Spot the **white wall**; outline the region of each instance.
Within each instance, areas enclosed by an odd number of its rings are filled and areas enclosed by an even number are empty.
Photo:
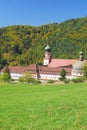
[[[62,76],[58,75],[52,75],[44,74],[40,74],[40,79],[47,79],[51,80],[49,79],[53,80],[57,80]]]
[[[15,80],[16,80],[20,79],[18,78],[24,75],[23,74],[17,73],[11,73],[11,78]]]

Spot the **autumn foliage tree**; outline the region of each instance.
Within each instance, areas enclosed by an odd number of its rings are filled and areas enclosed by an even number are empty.
[[[34,63],[38,64],[39,63],[43,63],[44,52],[44,48],[48,43],[52,50],[52,56],[55,58],[62,58],[67,59],[65,58],[72,59],[72,58],[76,59],[78,58],[78,54],[82,49],[84,52],[84,56],[86,59],[87,53],[87,17],[83,17],[85,18],[74,19],[68,20],[59,24],[58,23],[54,23],[40,26],[37,27],[33,26],[19,26],[21,25],[15,26],[11,26],[0,28],[0,51],[1,61],[2,66],[4,66],[9,62],[10,65],[28,65]]]

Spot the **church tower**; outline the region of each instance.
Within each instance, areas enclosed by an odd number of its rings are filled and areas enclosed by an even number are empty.
[[[84,60],[84,56],[82,50],[80,53],[79,60],[82,61]]]
[[[45,56],[44,61],[44,65],[48,65],[51,61],[51,49],[48,44],[45,48]]]

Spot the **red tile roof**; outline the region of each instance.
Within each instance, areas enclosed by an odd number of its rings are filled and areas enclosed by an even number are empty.
[[[67,75],[70,75],[71,74],[72,66],[76,61],[77,63],[77,60],[65,59],[52,59],[51,63],[47,66],[49,67],[45,66],[37,66],[36,64],[32,64],[26,67],[20,66],[9,66],[10,72],[13,73],[18,73],[23,74],[21,73],[29,72],[34,73],[34,74],[38,72],[40,74],[56,74],[56,75],[60,74],[62,69],[64,68],[66,72]],[[4,68],[0,71],[3,72],[4,72],[5,68]]]
[[[78,61],[79,60],[73,59],[75,60],[71,59],[52,59],[51,63],[47,65],[49,66],[47,67],[60,67],[72,65]]]
[[[56,74],[56,75],[60,74],[62,69],[64,68],[68,76],[69,75],[71,74],[71,69],[73,69],[69,66],[70,67],[64,67],[58,68],[54,67],[40,66],[36,66],[35,64],[31,64],[31,65],[27,67],[19,66],[9,66],[10,72],[11,73],[18,73],[23,74],[21,73],[29,72],[34,73],[34,74],[38,72],[40,74],[54,74],[52,75]],[[5,71],[5,68],[4,68],[0,71],[3,72]]]
[[[64,70],[65,68],[66,74],[67,75],[71,75],[71,72],[72,68],[70,67],[66,68],[68,67],[57,68],[53,67],[49,67],[41,66],[39,68],[39,73],[42,74],[49,74],[58,75],[59,73],[59,76],[63,68]]]
[[[34,71],[35,73],[36,69],[36,65],[35,64],[31,64],[31,65],[26,67],[22,66],[9,66],[9,69],[11,73],[24,73],[28,71]],[[0,71],[3,72],[5,71],[5,67]]]

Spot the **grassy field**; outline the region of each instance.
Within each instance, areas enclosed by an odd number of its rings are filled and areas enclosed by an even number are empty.
[[[51,85],[38,85],[18,84],[0,84],[0,130],[87,130],[87,83],[81,83],[79,84],[71,84]]]

